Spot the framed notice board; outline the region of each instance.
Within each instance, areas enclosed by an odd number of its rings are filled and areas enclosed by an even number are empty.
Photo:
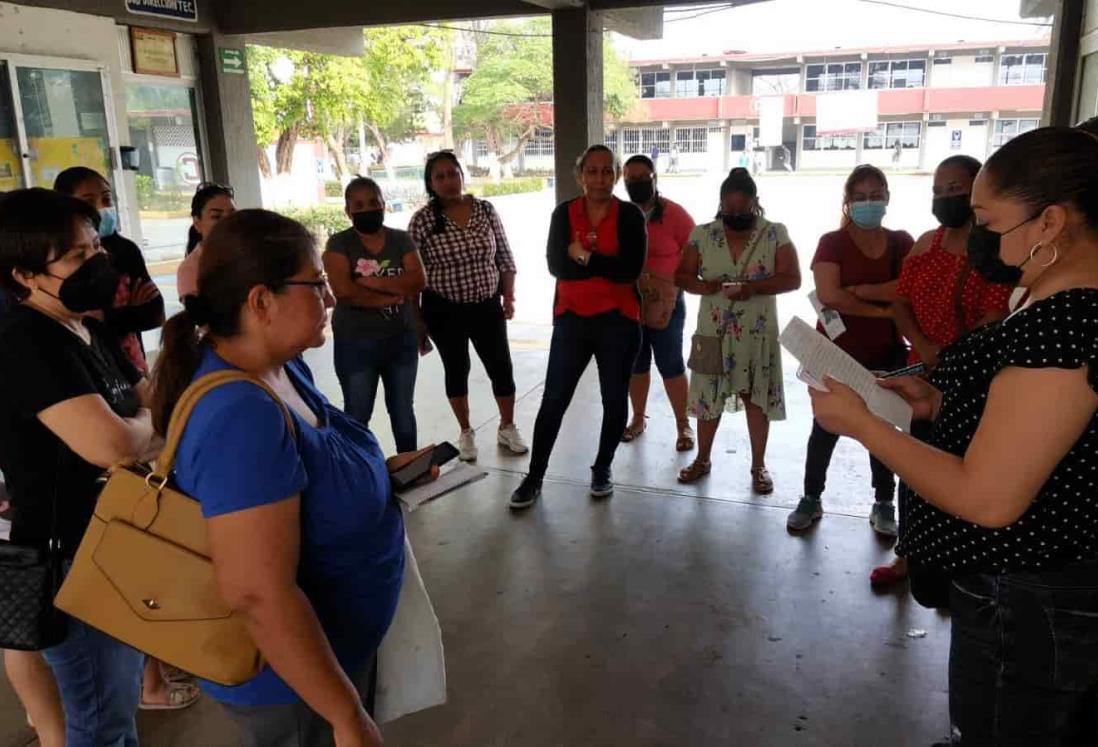
[[[176,37],[175,32],[137,27],[130,27],[130,33],[133,67],[133,72],[140,74],[179,77],[179,70],[175,43]]]

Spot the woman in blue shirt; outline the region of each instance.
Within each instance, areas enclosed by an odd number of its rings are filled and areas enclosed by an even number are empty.
[[[289,409],[295,427],[290,429],[278,404],[259,387],[244,381],[221,386],[200,400],[186,428],[177,459],[175,479],[182,490],[199,500],[208,523],[211,552],[223,597],[245,620],[268,665],[254,680],[234,688],[203,684],[239,724],[246,745],[333,745],[357,747],[380,744],[380,734],[363,704],[374,655],[393,617],[402,581],[404,530],[400,509],[391,491],[387,463],[372,433],[331,405],[318,390],[300,354],[323,343],[333,298],[314,239],[301,224],[267,211],[245,210],[223,219],[205,240],[199,271],[198,294],[185,298],[185,310],[167,322],[155,376],[154,425],[163,434],[180,394],[193,379],[223,369],[242,369],[270,385]]]

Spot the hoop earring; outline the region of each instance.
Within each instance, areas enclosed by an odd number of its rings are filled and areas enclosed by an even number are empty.
[[[1052,244],[1053,257],[1046,263],[1039,264],[1040,267],[1044,268],[1048,268],[1058,261],[1058,245]],[[1030,261],[1033,261],[1038,251],[1039,251],[1044,247],[1039,243],[1032,248],[1029,254]]]

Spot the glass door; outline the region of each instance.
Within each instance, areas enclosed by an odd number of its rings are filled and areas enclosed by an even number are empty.
[[[16,122],[15,110],[12,100],[12,90],[7,63],[0,61],[0,193],[21,188],[25,185],[23,170],[22,148],[20,144]]]

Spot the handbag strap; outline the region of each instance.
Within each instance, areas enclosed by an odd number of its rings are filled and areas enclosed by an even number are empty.
[[[277,394],[267,383],[245,372],[237,370],[222,370],[204,376],[192,382],[180,397],[172,413],[166,436],[164,448],[149,479],[157,479],[161,486],[165,484],[174,467],[179,446],[187,424],[200,399],[214,389],[226,384],[237,382],[247,382],[259,387],[277,403],[281,410],[291,433],[297,433],[293,419],[286,405]]]

